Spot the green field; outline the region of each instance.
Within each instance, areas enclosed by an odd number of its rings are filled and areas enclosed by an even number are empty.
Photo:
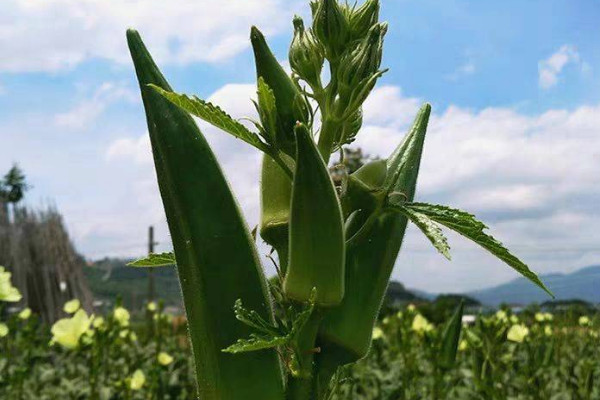
[[[583,315],[577,310],[566,310],[552,314],[528,310],[518,315],[503,311],[478,317],[474,323],[463,327],[456,363],[450,366],[440,361],[440,340],[444,324],[435,325],[426,319],[419,308],[410,306],[381,318],[374,331],[374,341],[369,355],[355,365],[344,368],[337,374],[330,399],[600,399],[600,389],[597,378],[600,373],[600,317]],[[52,328],[41,324],[35,315],[15,314],[8,317],[6,335],[0,338],[0,399],[193,399],[195,384],[184,318],[164,314],[151,306],[134,317],[122,307],[110,310],[105,316],[90,317],[82,309]],[[71,312],[77,307],[71,303]]]

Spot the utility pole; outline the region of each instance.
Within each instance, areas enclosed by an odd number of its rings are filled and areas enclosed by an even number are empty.
[[[153,301],[155,297],[155,291],[154,272],[154,268],[148,268],[148,301]],[[154,227],[149,225],[148,234],[148,254],[154,253],[154,246],[159,243],[154,241]]]

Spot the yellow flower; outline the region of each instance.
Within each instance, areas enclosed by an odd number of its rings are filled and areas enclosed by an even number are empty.
[[[119,332],[119,337],[122,339],[126,339],[130,332],[128,331],[130,330],[125,329]]]
[[[94,328],[99,329],[103,327],[105,322],[103,317],[99,316],[100,317],[95,318],[93,322],[93,326]]]
[[[414,312],[416,309],[415,305],[411,304],[410,303],[407,307],[407,310],[410,312]]]
[[[545,317],[543,313],[536,313],[535,315],[535,319],[537,322],[541,322],[545,321]]]
[[[130,340],[133,341],[137,341],[138,339],[137,335],[136,333],[132,331],[130,334]]]
[[[81,305],[79,300],[78,299],[74,299],[65,303],[63,309],[66,313],[71,314],[72,314],[79,310]]]
[[[0,266],[0,301],[13,302],[17,302],[21,300],[22,296],[18,289],[12,285],[11,280],[11,273],[5,270],[4,266]]]
[[[547,324],[544,328],[544,334],[547,336],[551,336],[553,332],[551,327],[548,325]]]
[[[157,305],[156,303],[152,301],[147,304],[147,310],[151,312],[155,312],[157,309]]]
[[[51,330],[53,337],[50,343],[52,344],[57,343],[68,349],[73,349],[77,347],[81,337],[89,328],[93,320],[93,316],[88,316],[86,312],[82,309],[80,309],[70,318],[59,319],[52,327]]]
[[[468,347],[468,342],[464,339],[459,342],[458,350],[461,351],[465,351]]]
[[[118,307],[113,310],[113,315],[116,321],[123,327],[125,327],[129,325],[130,315],[129,311],[126,309],[122,307]]]
[[[518,324],[519,322],[519,318],[515,315],[511,315],[510,318],[510,322],[513,324]]]
[[[396,316],[398,319],[402,319],[403,315],[402,311],[398,311],[396,315]]]
[[[382,329],[378,327],[374,327],[373,330],[372,335],[372,339],[374,340],[378,340],[383,338],[384,336],[383,330]]]
[[[588,316],[581,316],[578,321],[580,326],[586,326],[590,324],[590,320]]]
[[[544,316],[546,321],[552,321],[553,319],[553,314],[549,313],[545,313],[543,314]]]
[[[507,339],[514,342],[520,343],[524,341],[525,337],[529,334],[529,330],[525,325],[521,324],[512,325],[507,334]]]
[[[32,313],[31,309],[27,307],[28,308],[23,309],[18,315],[18,318],[22,320],[26,320],[30,318],[32,314]]]
[[[428,320],[420,314],[417,314],[413,320],[412,325],[412,330],[420,333],[427,332],[431,331],[433,328],[432,324],[430,324]]]
[[[144,373],[139,369],[138,368],[133,374],[130,379],[130,385],[129,385],[131,390],[139,390],[144,386],[146,379]]]
[[[508,318],[507,313],[503,310],[498,310],[495,315],[496,319],[502,322],[508,322]]]
[[[390,323],[390,319],[389,317],[385,317],[382,321],[383,324],[386,325]]]
[[[167,353],[165,352],[160,352],[158,355],[157,359],[160,365],[166,366],[172,363],[174,358]]]
[[[4,323],[1,323],[0,321],[0,338],[2,338],[8,335],[9,331],[9,330],[8,326]]]

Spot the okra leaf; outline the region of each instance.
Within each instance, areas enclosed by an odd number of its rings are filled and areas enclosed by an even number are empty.
[[[442,368],[452,368],[455,363],[458,348],[462,325],[462,318],[464,306],[464,301],[461,301],[445,327],[443,332],[439,359],[439,363]]]
[[[237,319],[247,325],[254,328],[263,334],[271,336],[278,336],[283,334],[278,328],[263,318],[255,311],[244,308],[241,299],[237,299],[234,305],[234,312]]]
[[[226,348],[221,351],[233,354],[261,350],[270,348],[274,348],[280,346],[285,345],[289,340],[287,336],[279,336],[263,337],[251,334],[250,338],[246,339],[238,339],[237,342]]]
[[[274,94],[272,90],[262,77],[259,77],[257,94],[258,98],[258,110],[263,126],[263,128],[268,134],[271,139],[275,138],[277,120],[276,101]]]
[[[436,223],[426,215],[404,206],[395,206],[390,208],[404,215],[420,229],[440,253],[449,260],[452,259],[449,252],[450,248],[448,244],[447,240],[438,224]]]
[[[137,260],[131,262],[126,265],[136,267],[157,267],[168,266],[176,264],[175,254],[172,252],[166,252],[164,253],[152,253],[147,256]]]
[[[289,335],[291,339],[300,332],[309,319],[314,309],[316,297],[316,290],[313,288],[308,304],[305,308],[296,315],[292,323],[292,326]]]
[[[195,96],[190,96],[165,90],[155,85],[151,84],[149,86],[175,105],[195,116],[236,137],[264,152],[269,152],[268,146],[260,140],[258,134],[250,131],[242,124],[234,119],[219,107],[209,102],[202,100]]]
[[[488,228],[485,224],[477,220],[474,215],[468,213],[460,210],[451,208],[446,206],[423,203],[405,203],[402,208],[421,214],[438,223],[447,227],[478,244],[545,291],[551,296],[554,297],[552,293],[529,267],[514,255],[497,240],[483,231]]]

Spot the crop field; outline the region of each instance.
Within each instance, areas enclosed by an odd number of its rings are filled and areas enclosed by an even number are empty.
[[[367,357],[355,364],[341,369],[332,381],[330,399],[600,399],[598,379],[600,372],[600,320],[596,317],[570,312],[555,313],[525,312],[517,315],[504,311],[477,317],[474,322],[463,326],[455,363],[448,364],[440,361],[440,342],[444,325],[435,326],[413,305],[382,318],[374,329],[372,346]],[[41,323],[36,315],[27,310],[9,316],[0,330],[0,399],[193,399],[195,394],[194,373],[184,318],[163,314],[161,304],[151,303],[134,318],[126,308],[118,306],[105,315],[90,316],[79,307],[78,300],[65,304],[65,311],[69,316],[49,327]]]

